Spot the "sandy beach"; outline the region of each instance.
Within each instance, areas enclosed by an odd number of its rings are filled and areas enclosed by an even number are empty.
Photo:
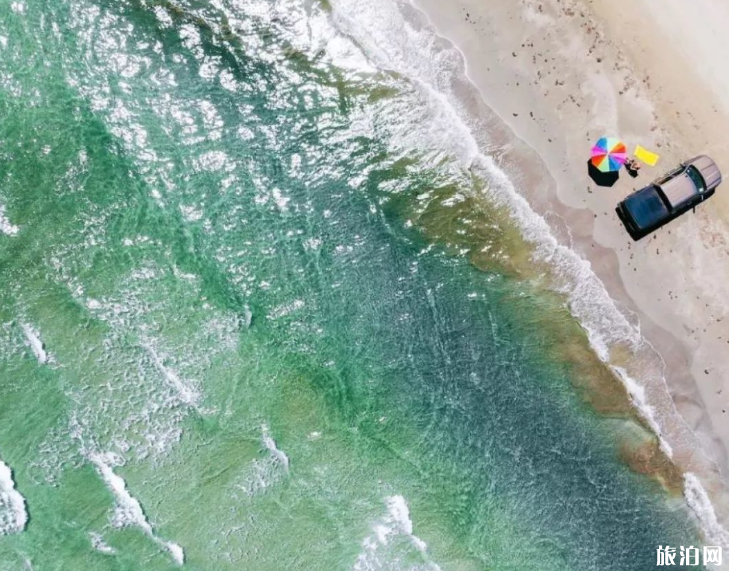
[[[639,323],[648,356],[639,375],[645,401],[656,413],[662,437],[670,444],[673,460],[683,471],[697,473],[711,498],[719,520],[726,526],[729,514],[725,483],[729,474],[729,308],[729,196],[724,183],[710,202],[639,242],[632,242],[613,211],[618,201],[690,157],[707,153],[729,175],[729,80],[722,48],[725,44],[722,28],[729,24],[729,8],[715,0],[695,2],[643,0],[617,10],[614,2],[558,0],[491,1],[461,0],[445,5],[434,0],[415,0],[415,5],[426,14],[431,25],[463,53],[467,75],[488,107],[494,110],[520,141],[499,156],[500,166],[514,176],[529,162],[530,177],[521,176],[519,189],[533,208],[549,222],[555,235],[585,258],[623,312]],[[603,135],[622,137],[631,152],[638,143],[662,155],[657,167],[645,166],[635,180],[623,172],[615,187],[599,188],[588,177],[586,163],[592,143]],[[727,538],[718,527],[710,540],[723,541]],[[712,527],[711,515],[702,524]]]

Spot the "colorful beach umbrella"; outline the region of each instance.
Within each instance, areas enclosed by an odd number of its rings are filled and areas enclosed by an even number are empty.
[[[607,172],[618,171],[627,159],[627,151],[625,145],[618,139],[610,137],[602,137],[595,145],[592,149],[591,156],[591,161],[594,166],[602,172]]]

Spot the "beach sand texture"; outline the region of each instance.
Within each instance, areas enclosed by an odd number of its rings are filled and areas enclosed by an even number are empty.
[[[643,380],[648,402],[659,411],[662,435],[669,441],[677,464],[686,471],[698,470],[724,525],[729,521],[729,506],[723,484],[729,472],[729,281],[729,199],[725,183],[710,202],[637,243],[630,239],[613,211],[619,200],[690,157],[704,153],[714,158],[725,173],[729,173],[729,72],[723,28],[729,25],[729,9],[719,1],[704,0],[697,2],[643,0],[618,6],[613,2],[557,0],[490,1],[460,0],[446,5],[434,0],[416,0],[415,5],[426,13],[429,23],[463,53],[467,75],[486,102],[521,140],[499,158],[510,176],[529,163],[528,175],[520,174],[520,191],[553,228],[553,232],[587,259],[621,309],[639,321],[641,334],[660,355],[659,364],[647,365]],[[602,135],[622,137],[631,152],[637,143],[662,155],[656,168],[645,166],[636,180],[624,173],[613,188],[597,188],[587,176],[586,162],[592,143]]]

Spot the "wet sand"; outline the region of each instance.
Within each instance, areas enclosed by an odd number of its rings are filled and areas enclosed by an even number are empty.
[[[725,485],[729,471],[729,243],[729,191],[726,182],[709,202],[637,243],[630,239],[613,211],[618,201],[688,158],[703,153],[712,156],[729,176],[729,92],[721,26],[729,25],[729,10],[715,0],[701,0],[701,10],[711,14],[711,25],[697,26],[694,2],[642,0],[619,10],[609,1],[461,0],[446,4],[432,0],[414,0],[440,35],[452,42],[464,55],[467,74],[488,106],[495,111],[519,139],[500,157],[501,167],[519,179],[519,189],[537,212],[544,216],[561,242],[570,245],[584,257],[631,321],[638,322],[646,343],[637,351],[640,361],[628,359],[615,347],[610,361],[625,368],[640,386],[633,396],[651,406],[661,433],[679,469],[699,475],[724,526],[729,522],[729,505]],[[586,163],[592,144],[602,135],[620,136],[632,151],[637,143],[662,155],[657,167],[644,166],[635,180],[624,171],[613,188],[597,187],[588,177]]]

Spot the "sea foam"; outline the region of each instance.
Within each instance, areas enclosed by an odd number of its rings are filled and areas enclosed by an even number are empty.
[[[290,462],[287,454],[280,449],[270,433],[267,425],[261,425],[261,442],[267,453],[265,457],[253,459],[243,470],[236,487],[250,497],[265,493],[288,475]]]
[[[359,555],[353,567],[353,571],[370,571],[383,568],[381,564],[382,559],[377,553],[379,549],[387,546],[397,538],[401,538],[419,553],[424,561],[424,565],[416,568],[432,571],[440,571],[440,567],[436,564],[429,560],[427,553],[427,544],[413,533],[413,524],[408,506],[403,496],[399,495],[392,495],[384,499],[387,510],[386,514],[372,526],[372,534],[364,539],[362,543],[362,551]]]
[[[642,415],[653,431],[659,437],[659,443],[663,451],[669,458],[673,458],[673,450],[666,440],[662,436],[661,428],[656,418],[655,410],[648,402],[645,392],[645,388],[627,374],[627,371],[621,367],[612,367],[612,369],[623,382],[630,396],[634,407],[642,412]]]
[[[125,480],[114,472],[112,466],[119,463],[119,458],[112,454],[90,454],[89,459],[94,465],[108,487],[114,495],[116,502],[116,507],[112,522],[115,527],[137,526],[159,545],[168,551],[178,565],[184,564],[184,552],[181,546],[173,542],[163,540],[157,536],[147,518],[139,501],[131,495],[127,488]]]
[[[695,474],[689,472],[684,475],[684,495],[689,506],[696,517],[700,525],[704,532],[707,543],[722,547],[725,554],[729,553],[729,534],[725,528],[719,523],[713,506],[705,489],[702,485],[699,479]]]
[[[94,532],[90,532],[89,537],[93,548],[101,553],[107,554],[111,555],[116,553],[116,549],[108,545],[101,534]]]
[[[5,207],[0,203],[0,233],[7,234],[5,235],[13,236],[17,234],[19,230],[19,227],[10,223],[5,213]]]
[[[38,331],[28,324],[22,324],[22,329],[28,345],[36,358],[40,364],[45,364],[48,360],[48,355],[40,338]]]
[[[0,535],[12,534],[20,532],[24,530],[28,520],[25,498],[16,490],[10,467],[0,460]]]
[[[170,387],[174,389],[181,401],[185,404],[193,407],[197,405],[200,399],[200,395],[198,391],[180,378],[180,376],[172,369],[166,366],[156,350],[149,342],[141,344],[147,351],[155,366],[160,372]]]
[[[287,455],[277,447],[275,440],[270,436],[268,427],[265,424],[262,428],[262,441],[267,450],[271,453],[271,455],[283,468],[286,473],[289,469],[289,459]]]

